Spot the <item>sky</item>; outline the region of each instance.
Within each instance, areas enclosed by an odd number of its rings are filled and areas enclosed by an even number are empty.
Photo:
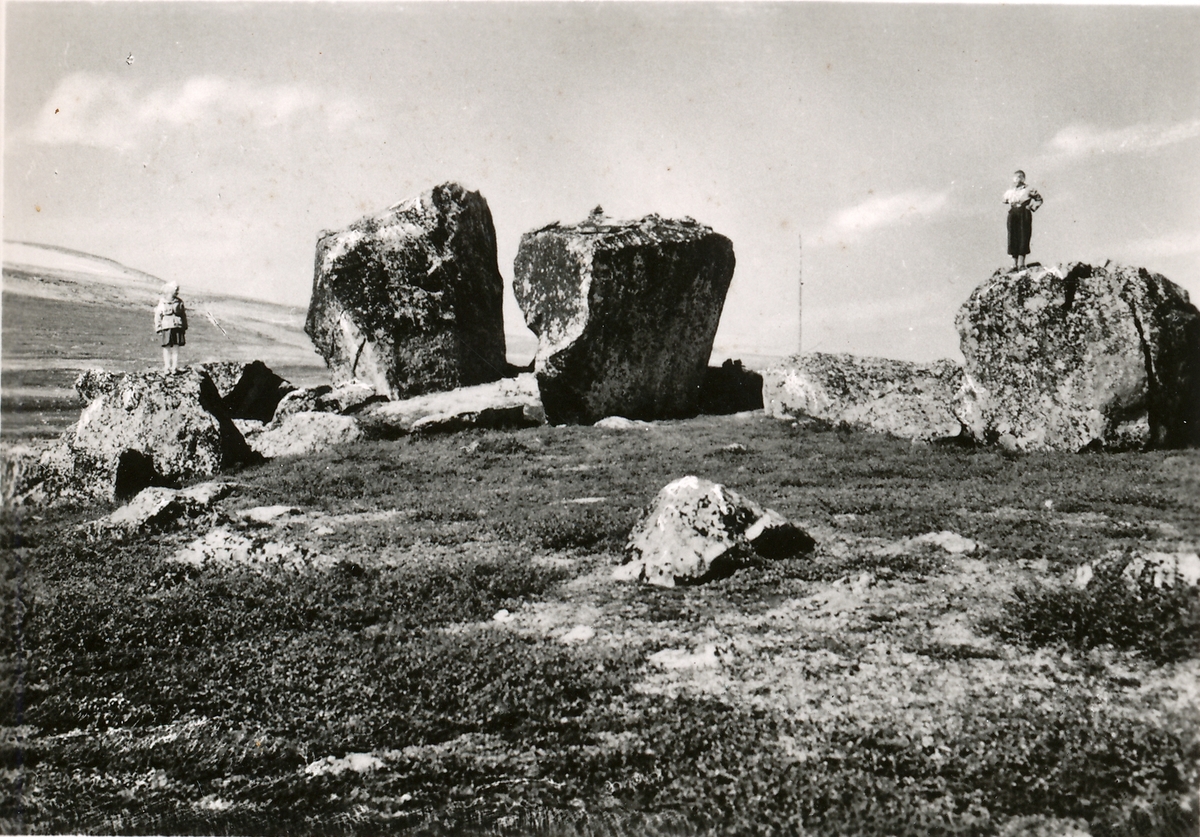
[[[58,245],[101,255],[188,286],[307,306],[318,236],[452,179],[483,194],[494,216],[500,270],[508,284],[521,234],[554,221],[577,223],[597,204],[615,218],[690,215],[733,240],[737,261],[713,357],[841,351],[919,361],[960,356],[953,316],[975,287],[1007,263],[1003,193],[1019,167],[1046,200],[1034,218],[1031,262],[1118,261],[1157,271],[1200,296],[1200,7],[795,3],[94,3],[9,2],[5,4],[3,238]],[[506,293],[506,330],[517,335],[524,325],[510,289]]]

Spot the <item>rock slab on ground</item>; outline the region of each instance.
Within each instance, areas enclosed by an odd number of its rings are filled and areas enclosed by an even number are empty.
[[[105,532],[114,529],[137,531],[161,528],[172,523],[185,515],[192,516],[210,509],[215,502],[228,495],[233,489],[232,484],[221,482],[205,482],[183,489],[152,487],[144,489],[125,505],[90,526],[94,531]]]
[[[964,379],[962,368],[948,359],[922,365],[898,360],[842,354],[808,353],[794,356],[763,372],[763,405],[767,414],[777,418],[811,417],[837,425],[844,425],[909,439],[925,441],[960,435],[962,427],[951,407]]]
[[[395,399],[496,380],[506,369],[502,308],[503,281],[497,265],[495,232],[487,200],[455,183],[446,183],[375,215],[365,217],[343,230],[323,233],[318,242],[313,290],[305,329],[332,372],[335,383],[356,379],[372,386],[379,393]]]
[[[596,213],[575,226],[554,225],[523,234],[515,261],[514,292],[528,326],[539,338],[535,367],[546,415],[551,423],[592,423],[611,414],[646,420],[687,417],[696,414],[712,343],[735,265],[731,241],[692,219],[672,220],[653,215],[631,222],[614,221]]]
[[[506,378],[490,383],[367,406],[358,417],[371,435],[385,437],[410,433],[460,430],[471,427],[508,428],[530,427],[545,424],[545,415],[542,407],[536,379],[533,374],[526,373],[513,378]]]
[[[1200,314],[1181,287],[1144,269],[1108,264],[1099,267],[1075,263],[1052,268],[1038,266],[1017,272],[998,271],[975,290],[959,312],[956,322],[966,363],[966,383],[954,409],[974,438],[1016,450],[1080,450],[1091,447],[1171,447],[1200,444]]]
[[[200,370],[188,369],[179,374],[135,373],[114,375],[96,389],[79,389],[95,395],[76,424],[43,456],[40,465],[44,478],[57,486],[57,491],[111,500],[131,497],[149,485],[170,486],[193,479],[212,476],[232,465],[252,460],[254,455],[231,420],[211,379]]]
[[[694,476],[686,476],[664,487],[633,529],[626,547],[626,562],[614,575],[623,580],[639,580],[662,587],[672,587],[681,583],[699,583],[726,576],[740,568],[761,559],[771,560],[796,557],[812,551],[816,544],[811,536],[776,512],[762,507],[722,485]]]
[[[249,437],[248,442],[256,453],[268,459],[289,456],[298,456],[320,452],[334,445],[355,441],[364,438],[364,433],[355,417],[326,412],[300,412],[287,416],[282,420]]]

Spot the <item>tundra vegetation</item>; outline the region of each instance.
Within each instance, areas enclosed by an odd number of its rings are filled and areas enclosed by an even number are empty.
[[[235,490],[209,511],[155,531],[103,532],[88,524],[113,508],[104,504],[7,510],[3,513],[2,828],[7,832],[154,833],[359,833],[967,835],[1195,835],[1200,764],[1200,593],[1178,577],[1129,572],[1146,554],[1191,555],[1200,543],[1200,450],[1015,456],[995,450],[925,445],[808,422],[779,422],[757,414],[664,422],[628,431],[551,426],[365,441],[234,470]],[[663,485],[689,473],[716,481],[802,524],[818,541],[812,556],[761,563],[709,584],[665,589],[611,580],[632,524]],[[294,546],[291,561],[181,563],[169,559],[220,523],[246,537]],[[276,504],[295,509],[260,523],[237,512]]]

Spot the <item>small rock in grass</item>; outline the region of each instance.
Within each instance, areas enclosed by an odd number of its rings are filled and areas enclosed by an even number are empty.
[[[651,664],[668,671],[685,670],[712,669],[720,667],[720,661],[716,654],[715,645],[710,643],[705,645],[701,650],[694,652],[689,652],[685,649],[665,649],[650,656],[649,660]]]
[[[304,768],[304,773],[309,776],[318,776],[326,774],[339,775],[347,771],[362,773],[376,770],[384,767],[384,762],[375,756],[365,753],[350,753],[341,758],[329,756],[309,764]]]
[[[506,609],[500,609],[493,615],[492,620],[498,623],[504,624],[512,621],[515,617]]]
[[[645,430],[654,427],[651,423],[639,420],[633,420],[619,416],[609,416],[596,422],[593,426],[599,428],[610,430],[630,430],[634,429]]]
[[[123,529],[133,531],[162,526],[173,522],[185,514],[192,515],[206,510],[215,502],[228,494],[233,489],[229,483],[209,481],[182,490],[156,487],[143,489],[131,501],[108,516],[87,525],[94,531],[107,531],[113,529]]]
[[[585,625],[576,625],[570,631],[563,635],[559,640],[565,644],[585,643],[594,637],[595,631],[592,627]]]
[[[673,587],[678,583],[697,583],[727,576],[758,559],[792,558],[812,551],[816,542],[805,532],[778,513],[762,507],[719,484],[689,475],[671,483],[662,490],[631,532],[626,549],[626,562],[613,576],[624,581],[638,579],[658,586]]]
[[[272,523],[283,517],[300,513],[300,509],[287,505],[268,505],[242,510],[238,512],[239,517],[263,524]]]
[[[975,552],[978,546],[977,542],[950,531],[941,531],[924,534],[913,539],[911,543],[932,545],[939,547],[949,554],[962,554]]]

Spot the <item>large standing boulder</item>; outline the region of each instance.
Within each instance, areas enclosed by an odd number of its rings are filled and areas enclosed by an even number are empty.
[[[692,219],[672,220],[653,215],[634,222],[613,221],[596,212],[576,226],[553,225],[523,234],[515,261],[514,292],[529,327],[540,339],[534,367],[547,417],[552,423],[591,423],[610,415],[649,420],[696,415],[712,344],[735,264],[732,242]]]
[[[962,426],[952,410],[952,403],[963,382],[963,369],[950,359],[921,364],[891,359],[840,354],[809,353],[791,357],[763,372],[763,404],[767,414],[777,418],[811,417],[836,425],[844,425],[921,441],[958,436]]]
[[[189,369],[180,374],[136,373],[98,376],[93,373],[79,390],[93,396],[77,423],[65,433],[59,443],[43,455],[41,465],[47,480],[56,486],[54,493],[66,492],[104,499],[124,499],[151,485],[172,486],[193,478],[211,476],[234,464],[249,461],[255,457],[230,418],[211,379],[201,371]]]
[[[1078,263],[1052,268],[1037,266],[1017,272],[999,271],[974,291],[958,314],[957,323],[968,376],[955,410],[975,438],[1019,450],[1080,450],[1091,447],[1173,447],[1200,443],[1200,315],[1184,290],[1158,274],[1108,263],[1100,268]]]
[[[486,199],[449,182],[376,215],[365,217],[342,231],[323,232],[318,243],[313,289],[305,329],[331,370],[336,383],[356,379],[369,384],[384,396],[399,398],[497,380],[507,369],[502,314],[503,281],[497,266],[495,231]]]
[[[680,583],[700,583],[730,575],[739,568],[763,559],[772,560],[797,557],[814,550],[815,542],[808,534],[775,511],[764,508],[722,485],[694,476],[687,476],[672,482],[662,489],[631,532],[626,549],[626,563],[615,572],[617,578],[627,580],[637,579],[657,586],[672,587]]]

